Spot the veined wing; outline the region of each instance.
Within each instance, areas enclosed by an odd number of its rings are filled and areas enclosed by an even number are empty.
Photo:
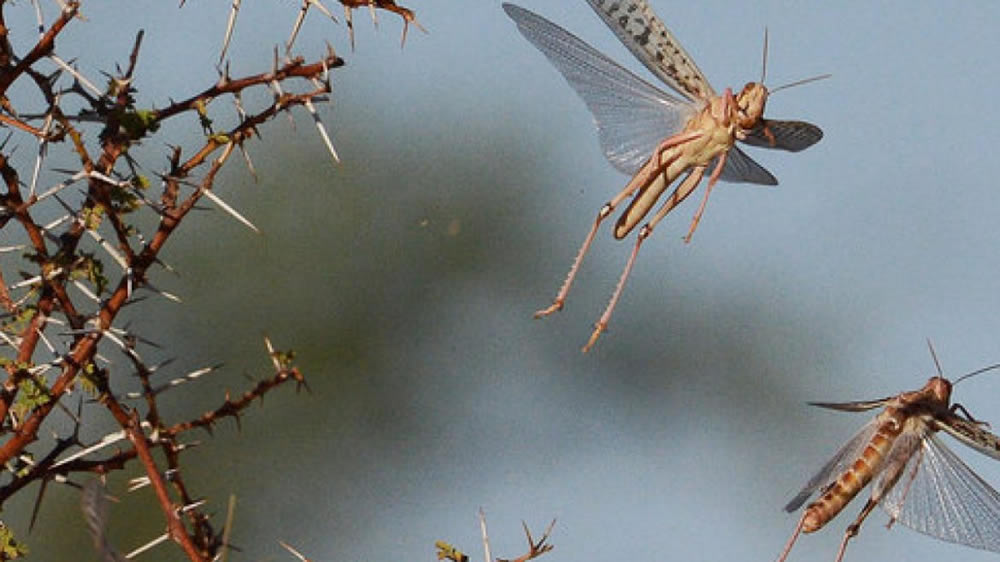
[[[981,453],[994,458],[1000,460],[1000,438],[990,432],[983,429],[981,425],[955,416],[944,420],[935,419],[933,423],[935,428],[946,432],[964,444],[976,450]]]
[[[743,142],[747,145],[798,152],[818,142],[823,136],[822,130],[817,126],[801,121],[764,120],[753,130],[748,132]],[[777,179],[765,169],[736,147],[729,151],[720,179],[736,183],[752,183],[766,185],[777,185]],[[843,404],[815,404],[823,407],[851,411],[859,411],[882,405],[886,400]],[[869,407],[856,408],[860,404],[873,404]],[[764,130],[771,132],[770,138]]]
[[[655,75],[666,84],[693,102],[707,100],[717,95],[708,81],[690,56],[655,14],[645,0],[587,0],[592,7],[632,53]]]
[[[738,183],[750,183],[764,185],[777,185],[778,181],[771,173],[738,148],[734,146],[728,151],[723,169],[720,176],[723,181]],[[718,157],[709,164],[708,169],[712,170],[717,164]]]
[[[879,427],[878,418],[874,418],[863,427],[810,479],[802,489],[784,508],[788,513],[797,510],[815,491],[824,489],[836,480],[842,472],[852,465],[861,454]]]
[[[932,432],[922,440],[921,448],[911,458],[898,482],[879,503],[893,519],[919,532],[950,542],[963,544],[976,548],[1000,552],[1000,494],[974,472],[936,437]]]
[[[907,471],[919,463],[913,465],[909,464],[923,454],[921,450],[923,439],[931,433],[926,426],[921,426],[907,430],[908,422],[904,422],[904,428],[892,443],[891,448],[887,451],[873,480],[871,495],[871,501],[880,502],[893,490],[903,494],[907,493],[906,489],[912,480],[912,473]]]
[[[813,145],[823,137],[823,132],[819,127],[803,121],[789,121],[764,119],[754,130],[750,131],[742,142],[754,146],[798,152]],[[765,131],[765,127],[773,135],[774,144]]]
[[[670,95],[633,74],[567,31],[537,14],[515,5],[504,3],[503,8],[524,36],[542,52],[563,75],[584,101],[593,115],[598,129],[600,143],[605,156],[618,170],[629,175],[635,174],[650,157],[656,146],[664,139],[681,130],[697,110],[693,105]]]

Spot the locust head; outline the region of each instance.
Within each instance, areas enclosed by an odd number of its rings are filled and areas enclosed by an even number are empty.
[[[950,396],[952,389],[952,383],[946,379],[940,376],[931,377],[923,389],[937,402],[946,405],[950,403]]]
[[[754,82],[748,82],[736,97],[736,120],[739,127],[744,130],[753,130],[763,118],[764,109],[768,95],[768,90],[762,83]]]

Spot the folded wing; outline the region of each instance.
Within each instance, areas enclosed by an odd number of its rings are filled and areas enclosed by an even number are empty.
[[[747,145],[797,152],[809,147],[821,140],[823,136],[823,132],[819,127],[803,121],[788,121],[764,119],[758,127],[748,133],[747,137],[743,140]],[[769,131],[772,136],[767,136]]]

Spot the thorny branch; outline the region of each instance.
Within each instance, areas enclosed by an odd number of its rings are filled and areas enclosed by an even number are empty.
[[[405,44],[409,24],[412,24],[425,33],[427,32],[417,20],[413,11],[401,6],[397,5],[394,0],[338,0],[343,4],[345,12],[345,18],[349,29],[351,45],[354,47],[354,30],[352,16],[352,9],[367,5],[369,8],[373,24],[377,26],[376,8],[392,12],[400,16],[403,22],[403,28],[400,42],[401,46]]]
[[[524,529],[529,547],[529,552],[512,560],[498,558],[496,562],[526,562],[535,558],[553,549],[554,546],[546,543],[555,524],[554,518],[538,541],[534,541],[526,523],[522,522],[523,529]]]
[[[522,521],[522,526],[527,538],[529,549],[525,554],[513,559],[496,558],[495,562],[526,562],[538,557],[552,550],[554,546],[546,543],[556,522],[554,518],[538,541],[534,540],[526,523]],[[437,560],[449,560],[453,562],[469,562],[470,557],[459,549],[449,543],[440,540],[435,542]],[[485,514],[480,509],[480,518],[484,547],[486,551],[487,562],[493,562],[489,553],[489,540],[486,529]]]
[[[145,471],[138,487],[150,485],[166,520],[167,535],[150,542],[145,549],[168,537],[192,560],[211,560],[227,548],[224,532],[217,532],[184,481],[181,456],[194,445],[186,436],[198,427],[209,432],[225,417],[237,422],[248,405],[289,381],[304,387],[305,377],[293,364],[293,354],[266,345],[274,370],[234,399],[227,391],[219,407],[182,421],[164,419],[157,404],[162,393],[215,371],[213,366],[162,383],[159,372],[170,362],[149,366],[139,349],[150,341],[114,323],[124,307],[140,303],[139,291],[172,299],[177,298],[156,288],[151,279],[165,265],[160,258],[164,247],[191,210],[206,199],[249,227],[256,228],[215,192],[217,175],[237,148],[253,171],[245,144],[278,115],[301,107],[309,112],[328,151],[337,160],[329,135],[314,106],[331,96],[331,72],[345,64],[332,50],[312,60],[291,53],[299,25],[310,7],[334,18],[319,0],[304,0],[295,27],[280,59],[277,49],[269,70],[246,76],[230,76],[223,47],[217,82],[157,109],[137,106],[134,73],[141,64],[142,31],[138,32],[124,68],[108,74],[104,90],[74,67],[57,53],[57,38],[84,22],[80,1],[57,1],[58,15],[46,23],[37,9],[37,35],[26,46],[12,43],[7,14],[20,7],[0,1],[0,125],[11,131],[0,143],[0,342],[0,466],[0,506],[31,483],[41,482],[32,522],[38,514],[48,483],[65,483],[83,489],[87,523],[104,558],[118,557],[103,531],[103,489],[78,485],[71,478],[82,473],[104,475],[139,462]],[[165,169],[147,174],[131,148],[155,137],[163,123],[181,116],[198,121],[203,137],[195,148],[172,144]],[[403,19],[403,41],[410,23],[422,29],[412,12],[390,0],[342,0],[353,47],[352,9],[365,5],[395,13]],[[45,443],[38,434],[56,409],[73,419],[73,433]],[[90,444],[80,441],[80,428],[100,421],[99,411],[107,412],[120,429]],[[74,155],[78,170],[48,170],[45,162],[52,150]],[[22,551],[0,521],[0,539],[18,548],[0,548],[0,561],[18,557]],[[270,101],[245,109],[244,94],[263,89],[271,91]],[[98,405],[79,403],[75,413],[64,403],[73,390],[81,389]],[[37,146],[34,158],[13,155],[17,143]],[[138,225],[153,212],[158,224],[147,236]],[[224,45],[229,43],[240,2],[234,1]],[[131,396],[120,389],[136,376],[142,391]],[[129,360],[112,364],[105,355],[116,350]],[[153,195],[151,177],[159,179],[159,195]],[[45,188],[48,177],[59,179]]]

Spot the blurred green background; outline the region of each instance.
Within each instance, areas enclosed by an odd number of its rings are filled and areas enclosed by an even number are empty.
[[[990,104],[999,74],[996,4],[812,3],[651,2],[719,90],[759,78],[762,29],[770,28],[769,84],[775,85],[829,71],[833,79],[779,93],[769,102],[769,116],[813,121],[827,132],[823,142],[801,154],[750,152],[782,181],[777,188],[720,184],[691,245],[681,243],[694,206],[684,206],[649,239],[607,333],[589,355],[578,352],[606,302],[631,247],[602,230],[563,312],[540,322],[531,313],[550,302],[597,210],[627,180],[603,160],[588,111],[551,65],[521,37],[496,2],[408,2],[430,34],[413,30],[400,51],[398,17],[383,12],[376,32],[365,10],[356,12],[357,48],[350,51],[345,26],[310,18],[295,51],[315,59],[330,41],[349,65],[333,73],[333,104],[320,108],[344,162],[332,165],[305,113],[265,125],[263,141],[249,144],[261,181],[233,158],[216,191],[262,229],[258,236],[216,210],[190,216],[164,254],[182,275],[157,272],[154,281],[185,299],[182,306],[152,299],[128,311],[132,326],[165,347],[146,351],[149,360],[177,357],[163,378],[222,361],[225,369],[163,398],[172,419],[188,419],[219,404],[227,388],[238,393],[270,370],[262,337],[295,351],[313,392],[279,389],[244,415],[241,432],[227,420],[186,457],[185,481],[222,520],[228,495],[238,496],[233,559],[291,560],[276,542],[284,539],[314,560],[433,560],[433,541],[443,538],[479,558],[478,508],[486,508],[495,556],[522,554],[521,519],[538,532],[557,516],[550,560],[772,560],[798,520],[780,508],[867,417],[816,411],[804,402],[875,398],[920,387],[934,371],[924,340],[931,337],[950,377],[999,360],[994,139],[1000,120]],[[147,28],[137,85],[142,103],[164,105],[210,85],[229,5],[142,3],[89,5],[59,50],[80,54],[80,69],[94,77],[126,60],[135,27]],[[34,533],[25,532],[35,488],[9,504],[5,519],[42,560],[95,559],[73,489],[51,486]],[[267,71],[274,46],[287,38],[296,9],[286,4],[244,5],[232,48],[233,76]],[[877,512],[847,554],[858,559],[988,560],[992,555],[935,541],[900,527],[886,533]],[[127,495],[124,481],[141,473],[134,466],[112,478],[111,541],[126,551],[162,532],[164,522],[148,490]],[[524,2],[642,75],[647,75],[583,2]],[[957,387],[956,397],[981,419],[1000,420],[996,378],[980,378]],[[800,538],[791,560],[829,558],[860,503],[818,535]],[[166,142],[197,147],[199,130],[193,121],[143,146],[151,171],[165,166]],[[1000,483],[1000,469],[960,451],[989,482]],[[161,546],[145,560],[181,560],[179,550]]]

